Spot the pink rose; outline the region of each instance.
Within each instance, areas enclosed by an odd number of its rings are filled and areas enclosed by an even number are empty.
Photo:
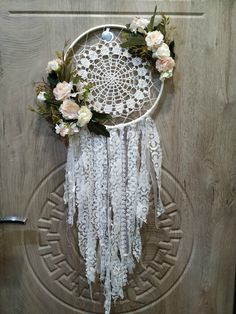
[[[59,110],[62,114],[63,117],[68,120],[73,119],[77,119],[78,117],[78,113],[80,109],[79,105],[74,102],[74,101],[69,99],[65,99],[61,105],[59,109]]]
[[[164,36],[163,35],[160,31],[155,31],[151,32],[148,32],[148,33],[145,39],[148,49],[154,51],[163,43]]]
[[[58,100],[62,100],[66,99],[70,95],[73,85],[73,83],[72,82],[68,83],[65,81],[63,82],[59,82],[53,90],[53,93],[57,101]]]
[[[156,67],[159,72],[169,71],[173,69],[175,65],[175,62],[173,58],[171,57],[163,57],[159,59],[157,59],[156,63]]]

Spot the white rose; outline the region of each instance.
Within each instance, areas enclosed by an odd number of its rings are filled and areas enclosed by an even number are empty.
[[[59,134],[63,137],[64,137],[69,134],[69,128],[67,124],[66,124],[61,120],[60,119],[60,124],[56,124],[55,129],[57,134]]]
[[[90,121],[92,117],[92,113],[87,106],[81,106],[81,110],[80,108],[78,115],[78,120],[77,125],[78,123],[79,127],[83,127],[84,126]]]
[[[173,70],[168,70],[170,71],[163,72],[161,73],[160,78],[161,81],[165,81],[164,80],[173,76]]]
[[[145,39],[148,49],[154,51],[163,43],[164,36],[163,35],[160,31],[155,31],[151,32],[148,32],[148,33]]]
[[[39,101],[40,103],[45,101],[46,100],[45,96],[46,92],[42,92],[42,90],[37,96],[38,103]]]
[[[47,73],[51,73],[53,71],[58,71],[62,63],[62,60],[58,59],[54,59],[54,60],[49,61],[46,69]]]
[[[62,114],[64,118],[68,120],[73,119],[77,119],[78,115],[78,113],[80,109],[79,105],[74,102],[74,101],[69,99],[65,99],[61,105],[59,109],[59,110]]]
[[[170,57],[170,52],[169,47],[166,43],[162,43],[160,47],[158,47],[156,51],[153,52],[152,57],[154,58],[169,57]]]
[[[66,99],[70,95],[73,85],[73,83],[72,82],[68,83],[64,81],[65,82],[59,82],[53,90],[53,93],[57,101],[58,100],[62,100]]]
[[[141,33],[146,33],[145,29],[149,23],[150,22],[146,19],[138,17],[135,17],[132,21],[130,25],[130,29],[131,31],[136,33],[137,31]]]

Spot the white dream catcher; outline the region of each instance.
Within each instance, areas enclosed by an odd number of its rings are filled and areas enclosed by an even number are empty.
[[[77,213],[77,221],[79,248],[86,264],[86,273],[89,284],[95,282],[95,274],[98,273],[104,286],[105,304],[105,313],[109,313],[112,299],[123,298],[123,288],[127,283],[127,277],[135,265],[135,261],[139,261],[142,249],[140,234],[140,228],[146,220],[149,208],[149,195],[151,187],[150,169],[154,169],[155,175],[153,181],[156,194],[156,215],[159,216],[164,210],[160,197],[161,179],[161,152],[159,136],[154,122],[150,116],[151,112],[155,109],[163,89],[163,83],[159,79],[159,75],[149,69],[147,62],[143,62],[141,58],[132,56],[127,49],[121,48],[119,36],[123,26],[109,25],[110,32],[105,25],[90,30],[78,37],[71,47],[74,52],[74,62],[77,73],[85,80],[94,84],[90,91],[89,106],[99,112],[105,112],[112,116],[112,124],[106,126],[110,134],[109,138],[91,133],[86,129],[81,130],[78,137],[71,137],[69,145],[66,170],[65,201],[68,205],[68,223],[72,225]],[[112,40],[104,40],[106,34]]]
[[[56,133],[68,143],[68,151],[65,178],[64,200],[68,208],[68,225],[77,225],[79,249],[85,261],[87,279],[90,287],[98,275],[103,286],[105,299],[105,314],[109,314],[112,300],[123,298],[123,287],[128,283],[128,275],[134,269],[135,263],[139,261],[142,251],[140,229],[147,219],[149,208],[149,195],[152,188],[154,193],[156,218],[164,212],[160,196],[161,184],[161,165],[162,157],[158,132],[155,123],[150,115],[156,108],[163,90],[164,79],[172,76],[174,61],[173,43],[168,38],[167,26],[170,20],[164,15],[157,26],[154,22],[155,14],[148,20],[136,17],[128,27],[120,25],[104,25],[90,29],[77,38],[65,53],[57,53],[57,58],[49,62],[47,68],[47,80],[35,84],[38,104],[36,111],[54,125]]]

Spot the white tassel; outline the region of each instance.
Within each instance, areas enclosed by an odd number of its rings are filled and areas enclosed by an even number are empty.
[[[110,139],[90,133],[86,128],[82,129],[78,136],[70,139],[67,158],[64,199],[68,206],[68,223],[72,226],[76,210],[78,215],[77,223],[79,248],[86,264],[86,275],[90,286],[95,280],[96,272],[100,274],[100,279],[104,284],[105,303],[104,304],[105,314],[110,313],[112,299],[124,298],[123,288],[127,283],[127,276],[134,266],[134,258],[139,261],[142,248],[140,230],[142,223],[146,222],[149,209],[149,196],[151,187],[150,170],[152,165],[155,173],[152,184],[155,189],[156,185],[155,198],[156,215],[159,216],[164,210],[160,197],[161,181],[161,153],[159,136],[154,121],[149,117],[135,124],[122,128],[110,130]]]

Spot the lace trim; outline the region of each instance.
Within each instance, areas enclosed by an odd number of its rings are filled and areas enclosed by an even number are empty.
[[[110,314],[111,301],[123,297],[123,288],[127,283],[127,276],[134,266],[134,260],[140,260],[142,248],[140,233],[140,229],[143,223],[146,222],[149,209],[149,196],[152,185],[156,193],[155,202],[156,216],[158,217],[164,210],[160,197],[161,181],[161,165],[162,157],[159,136],[154,122],[149,116],[136,124],[125,127],[110,130],[110,138],[94,135],[85,128],[81,130],[78,136],[70,138],[67,158],[64,199],[68,206],[68,216],[67,221],[71,226],[74,222],[74,216],[77,211],[77,223],[79,248],[86,264],[86,274],[89,285],[95,281],[96,272],[100,274],[100,280],[104,283],[105,307],[105,314]],[[151,182],[151,168],[154,168],[155,178]]]

